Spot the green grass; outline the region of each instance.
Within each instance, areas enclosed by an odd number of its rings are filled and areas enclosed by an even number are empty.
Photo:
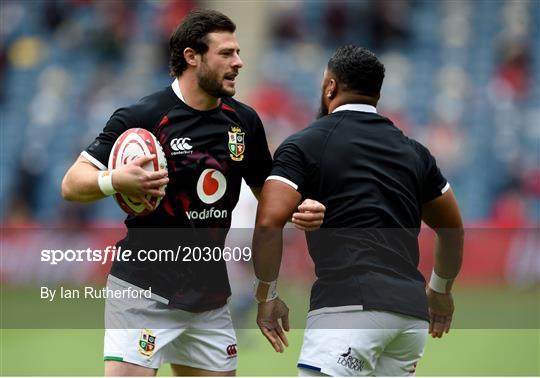
[[[12,287],[3,284],[0,290],[1,306],[0,315],[2,327],[8,329],[27,329],[31,328],[44,329],[103,329],[103,313],[104,301],[99,299],[56,299],[52,302],[39,298],[39,287]],[[453,321],[453,329],[540,329],[540,287],[527,290],[517,290],[507,287],[459,288],[454,289],[454,297],[456,309]],[[309,299],[309,288],[294,282],[283,282],[280,287],[280,294],[291,310],[290,315],[291,328],[304,329]],[[244,317],[246,309],[236,310],[232,305],[233,319],[237,320]],[[247,323],[236,327],[253,328],[255,315],[253,313],[247,317]],[[233,296],[231,304],[240,303],[237,297]],[[251,291],[247,300],[251,302]]]
[[[417,375],[424,376],[540,376],[539,290],[518,291],[507,288],[485,288],[481,289],[459,288],[455,292],[456,308],[455,328],[441,339],[429,339],[424,356],[418,366]],[[52,304],[35,300],[35,289],[8,288],[4,286],[2,290],[2,323],[6,329],[0,330],[0,375],[23,376],[94,376],[103,374],[102,350],[103,346],[103,330],[99,329],[102,322],[102,303],[59,301]],[[308,297],[306,288],[295,285],[282,285],[283,297],[291,309],[291,323],[294,328],[289,334],[290,346],[284,354],[276,354],[257,329],[253,329],[255,315],[253,311],[245,317],[247,323],[237,329],[239,357],[238,376],[272,375],[277,376],[297,376],[296,364],[301,345]],[[159,375],[170,375],[170,368],[166,366],[160,370]],[[241,314],[236,313],[233,318],[238,320]],[[85,327],[94,329],[64,329]],[[27,329],[31,327],[48,329]]]
[[[441,339],[430,339],[426,348],[425,354],[418,367],[417,375],[474,376],[484,375],[495,376],[540,376],[539,355],[540,330],[455,330]],[[39,376],[48,375],[58,376],[99,375],[103,374],[102,349],[103,330],[3,330],[1,342],[1,375],[20,376]],[[284,354],[276,354],[256,330],[239,330],[238,335],[239,359],[238,375],[243,376],[271,375],[278,376],[287,375],[296,376],[296,361],[302,341],[302,330],[293,330],[289,335],[291,345]],[[168,366],[160,370],[160,375],[171,375]]]

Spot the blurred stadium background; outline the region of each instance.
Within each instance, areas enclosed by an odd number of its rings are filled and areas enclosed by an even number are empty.
[[[113,111],[169,84],[168,64],[168,37],[181,18],[194,7],[211,7],[225,12],[236,22],[245,66],[238,79],[238,98],[255,108],[261,116],[272,150],[288,135],[306,126],[315,116],[319,103],[320,82],[325,64],[337,46],[347,43],[361,44],[376,52],[388,68],[378,112],[390,118],[408,135],[428,145],[458,197],[468,229],[465,263],[456,296],[458,314],[463,310],[460,328],[442,340],[431,341],[417,372],[421,375],[540,375],[540,289],[540,0],[479,0],[473,1],[403,0],[210,2],[193,0],[133,1],[108,0],[1,0],[0,5],[0,171],[1,264],[2,304],[0,375],[100,375],[101,371],[101,330],[38,330],[6,323],[6,317],[22,315],[23,307],[12,306],[9,298],[36,295],[32,288],[43,283],[79,286],[89,283],[102,284],[107,268],[90,264],[73,269],[45,267],[37,258],[44,234],[30,231],[53,226],[58,248],[75,238],[101,246],[108,241],[95,228],[121,226],[123,215],[111,198],[92,205],[65,203],[60,196],[60,182],[67,168],[102,128]],[[294,344],[285,356],[275,356],[252,328],[249,267],[229,266],[235,292],[232,303],[245,322],[239,334],[240,375],[295,375],[295,361],[302,334],[297,329],[292,336]],[[284,295],[303,319],[313,270],[299,233],[292,242],[297,253],[286,252],[283,274],[289,288]],[[252,227],[255,205],[250,193],[245,190],[234,216],[234,227]],[[421,271],[430,272],[433,235],[423,231]],[[463,314],[485,320],[497,313],[501,319],[490,322],[463,320]],[[14,237],[13,230],[27,230],[23,239]],[[520,322],[515,313],[526,313],[529,317]],[[513,307],[516,312],[506,316],[507,307]]]

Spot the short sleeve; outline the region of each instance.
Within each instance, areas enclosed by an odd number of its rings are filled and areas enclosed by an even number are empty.
[[[272,158],[268,146],[264,128],[260,119],[256,113],[255,113],[251,135],[248,136],[250,143],[246,145],[247,155],[247,161],[245,170],[242,176],[250,187],[262,187],[271,170],[272,164]]]
[[[300,193],[304,194],[306,183],[306,176],[308,169],[305,156],[303,151],[296,143],[286,140],[276,151],[274,155],[274,160],[269,178],[270,179],[275,179],[287,183]]]
[[[448,182],[441,172],[436,163],[436,160],[426,147],[418,143],[422,169],[422,202],[425,203],[430,201],[442,195],[448,190],[450,186]]]
[[[81,154],[90,161],[97,167],[103,170],[107,169],[109,156],[113,146],[118,137],[129,128],[138,127],[134,121],[129,108],[121,108],[114,112],[101,133],[97,137]]]

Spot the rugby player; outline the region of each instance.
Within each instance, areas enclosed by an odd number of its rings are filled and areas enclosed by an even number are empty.
[[[308,127],[285,140],[275,153],[272,170],[264,185],[258,207],[253,245],[255,274],[260,281],[255,294],[259,303],[257,322],[262,332],[277,351],[281,353],[288,342],[284,331],[289,329],[288,308],[277,295],[276,284],[282,252],[282,228],[302,197],[313,198],[326,206],[325,220],[319,231],[307,234],[308,248],[315,265],[317,279],[312,288],[310,306],[302,349],[298,364],[300,375],[329,375],[333,376],[374,375],[392,376],[414,374],[417,363],[422,355],[428,333],[437,338],[449,331],[454,307],[451,292],[452,284],[460,269],[463,251],[463,230],[460,212],[454,195],[427,148],[406,136],[388,119],[378,114],[376,109],[385,72],[383,64],[368,50],[354,46],[346,46],[338,49],[328,63],[323,79],[320,117]],[[422,220],[436,232],[438,237],[433,271],[428,287],[418,268],[419,255],[418,236]]]
[[[253,108],[233,99],[236,78],[243,65],[235,32],[236,26],[227,16],[212,10],[198,10],[190,13],[179,25],[170,40],[170,73],[175,79],[172,85],[114,113],[99,136],[83,152],[66,174],[62,184],[62,194],[68,200],[82,202],[95,201],[119,191],[143,202],[150,208],[146,195],[163,196],[159,207],[145,217],[128,216],[125,222],[129,233],[117,244],[125,249],[152,248],[163,245],[204,242],[206,246],[223,246],[231,221],[231,214],[238,200],[242,178],[250,187],[257,198],[271,167],[271,159],[262,123]],[[225,261],[194,262],[113,262],[107,285],[112,289],[131,287],[152,290],[152,299],[122,300],[106,300],[106,328],[104,344],[105,375],[154,376],[162,363],[171,363],[173,373],[177,375],[234,375],[237,364],[236,338],[227,304],[230,293]],[[147,172],[141,167],[152,158],[143,157],[104,176],[113,178],[108,183],[98,182],[100,171],[106,170],[110,152],[115,141],[125,130],[136,127],[145,128],[153,133],[162,145],[167,159],[168,171]],[[293,220],[297,227],[305,229],[317,228],[322,222],[325,207],[314,201],[306,201],[299,206]],[[191,229],[194,239],[185,238],[184,229]],[[167,183],[165,192],[159,189]]]

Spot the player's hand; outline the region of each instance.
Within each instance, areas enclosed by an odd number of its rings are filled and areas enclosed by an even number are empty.
[[[318,229],[322,225],[326,209],[324,205],[319,202],[309,199],[305,199],[298,207],[298,211],[292,214],[292,221],[296,228],[306,231],[310,231]]]
[[[260,303],[258,306],[257,323],[261,331],[276,351],[276,352],[283,353],[285,347],[288,347],[288,340],[284,332],[290,330],[288,317],[289,309],[279,297],[271,301],[264,303]],[[281,319],[281,326],[279,323],[279,319]]]
[[[158,197],[162,197],[166,194],[160,188],[169,182],[167,170],[162,170],[155,172],[148,172],[142,167],[147,163],[153,160],[155,156],[152,155],[147,157],[139,157],[126,165],[116,169],[112,177],[112,183],[115,190],[132,198],[132,199],[141,201],[149,210],[153,210],[152,206],[146,198],[147,195]]]
[[[428,300],[429,316],[430,320],[429,325],[429,334],[434,338],[441,338],[444,333],[448,333],[450,329],[454,308],[453,298],[451,293],[443,294],[433,291],[429,286],[426,290]]]

